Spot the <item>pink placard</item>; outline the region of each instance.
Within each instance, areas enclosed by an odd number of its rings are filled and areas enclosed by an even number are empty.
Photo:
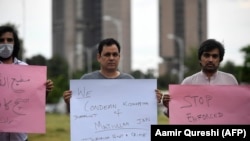
[[[170,106],[169,104],[170,112],[170,116],[169,123],[172,124],[250,124],[250,86],[224,85],[169,85],[169,93],[171,97]]]
[[[37,133],[45,133],[45,94],[46,86],[45,86],[47,70],[46,66],[17,65],[12,65],[0,64],[0,125],[0,132],[14,132]]]

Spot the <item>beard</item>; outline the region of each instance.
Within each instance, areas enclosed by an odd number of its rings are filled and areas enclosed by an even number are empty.
[[[205,64],[207,65],[203,66],[202,67],[203,72],[208,73],[215,73],[217,70],[218,68],[219,67],[211,63],[208,63],[210,64]]]

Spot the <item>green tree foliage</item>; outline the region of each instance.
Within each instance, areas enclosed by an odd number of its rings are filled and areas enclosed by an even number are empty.
[[[145,78],[150,79],[151,79],[155,78],[154,73],[154,69],[148,69],[146,75],[145,73]]]
[[[80,79],[82,75],[86,73],[86,71],[84,70],[79,70],[74,72],[73,71],[72,78],[73,79]]]
[[[65,77],[67,80],[68,78],[68,65],[65,59],[59,56],[54,56],[52,59],[48,60],[48,65],[47,63],[48,69],[48,77],[56,77],[61,75]]]
[[[40,55],[37,55],[30,58],[27,58],[26,61],[29,65],[39,65],[46,66],[47,62],[46,58],[44,56]]]
[[[57,103],[62,96],[62,95],[64,91],[69,89],[69,80],[68,65],[65,59],[61,57],[57,56],[54,56],[54,57],[49,60],[48,60],[47,64],[48,68],[48,78],[53,80],[54,84],[54,88],[52,92],[49,95],[47,101],[49,103]]]
[[[153,73],[154,70],[150,69],[148,69],[146,74],[145,75],[142,71],[138,70],[133,71],[129,74],[132,75],[134,78],[139,79],[151,79],[155,78],[154,74]]]
[[[63,93],[65,90],[69,90],[69,81],[70,80],[66,79],[66,77],[62,75],[58,75],[58,76],[51,78],[53,80],[54,86],[52,93],[51,91],[47,98],[47,103],[56,103],[58,102],[60,98],[62,98]]]
[[[195,73],[196,73],[201,70],[201,68],[198,57],[197,48],[191,48],[190,52],[189,53],[185,58],[184,64],[185,66],[185,72],[184,79],[187,76],[189,76]]]
[[[141,70],[136,70],[134,71],[133,71],[130,73],[134,78],[139,79],[144,79],[145,77],[143,73],[144,72],[139,71]]]
[[[250,83],[250,74],[249,76],[250,70],[250,45],[243,47],[240,51],[244,53],[244,64],[241,71],[241,76],[240,78],[243,83]]]
[[[100,68],[100,63],[97,61],[93,61],[92,64],[92,71],[99,70]],[[87,68],[87,67],[86,66],[86,68]]]
[[[177,84],[178,79],[177,75],[172,75],[169,73],[166,74],[158,77],[157,82],[158,85],[157,88],[163,90],[168,90],[168,86],[171,84]]]
[[[240,75],[241,67],[239,66],[237,66],[233,63],[235,62],[229,61],[227,61],[224,65],[220,65],[220,66],[219,70],[232,74],[236,77],[237,81],[240,82]]]
[[[23,60],[24,56],[23,58],[25,52],[24,43],[23,45],[23,40],[21,39],[20,38],[19,36],[20,48],[18,56],[18,59]]]

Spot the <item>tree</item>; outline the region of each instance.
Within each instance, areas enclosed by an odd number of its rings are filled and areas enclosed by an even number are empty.
[[[244,53],[245,54],[244,57],[244,64],[241,71],[240,80],[245,83],[250,83],[250,74],[249,76],[250,68],[250,45],[243,47],[240,51]]]
[[[184,61],[185,67],[185,72],[184,79],[187,76],[189,76],[195,73],[196,73],[201,70],[201,68],[198,57],[197,49],[195,48],[191,48],[190,52],[189,53],[185,58],[185,63]]]
[[[30,58],[27,58],[26,61],[29,65],[41,65],[45,66],[47,63],[47,61],[45,57],[41,55],[37,55]]]
[[[52,92],[49,94],[47,102],[50,103],[57,103],[62,96],[62,95],[64,91],[70,89],[68,88],[69,84],[68,69],[68,65],[66,61],[62,57],[56,56],[55,56],[48,60],[47,64],[48,70],[48,78],[52,80],[53,80],[54,84],[54,88]]]
[[[241,79],[240,81],[240,72],[242,67],[241,66],[237,66],[233,63],[235,62],[229,61],[228,61],[222,66],[220,66],[219,70],[220,68],[220,70],[234,75],[239,83],[240,83]]]
[[[165,73],[167,74],[158,77],[157,82],[158,86],[157,87],[158,89],[167,90],[168,90],[168,86],[171,84],[177,84],[177,79],[178,81],[177,75],[172,75],[169,73]]]
[[[134,78],[139,79],[144,79],[145,77],[145,75],[143,74],[144,73],[139,70],[134,70],[136,71],[133,71],[130,73]]]
[[[67,61],[63,58],[59,56],[55,56],[57,55],[53,56],[50,60],[49,59],[47,63],[48,69],[48,77],[54,77],[62,75],[67,79],[68,79],[68,65]]]

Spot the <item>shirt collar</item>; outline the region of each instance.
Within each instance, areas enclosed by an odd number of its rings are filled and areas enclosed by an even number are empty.
[[[216,78],[218,74],[218,71],[216,71],[210,78],[210,80],[212,80]],[[207,81],[208,79],[208,78],[205,73],[201,70],[201,74]]]
[[[11,64],[19,64],[19,60],[15,57],[13,63]],[[0,64],[3,64],[2,60],[1,62],[0,60]]]

